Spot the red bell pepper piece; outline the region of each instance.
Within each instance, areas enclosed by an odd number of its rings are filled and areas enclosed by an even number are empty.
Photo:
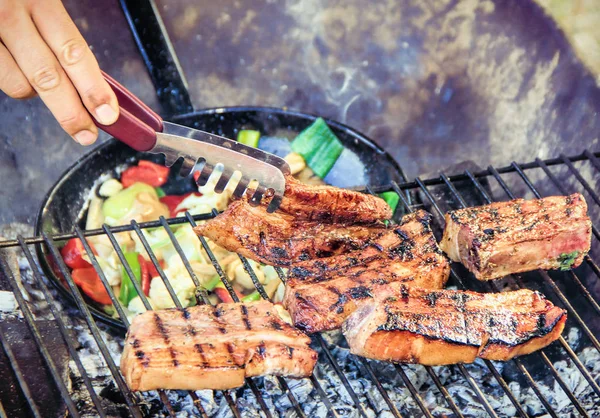
[[[67,266],[73,269],[83,268],[87,268],[92,267],[90,263],[83,259],[82,255],[85,254],[85,249],[80,239],[78,238],[71,238],[61,250],[61,254]]]
[[[140,182],[148,184],[154,187],[160,187],[166,183],[169,173],[169,168],[146,160],[140,160],[137,166],[130,167],[123,172],[121,176],[121,182],[124,187],[128,187],[137,182]]]
[[[141,269],[141,279],[142,289],[145,295],[149,296],[150,285],[152,278],[160,276],[158,272],[152,261],[147,260],[139,253],[138,258]],[[159,266],[164,269],[165,264],[164,260],[159,260]]]
[[[141,254],[138,254],[138,261],[140,265],[141,271],[141,278],[142,290],[147,297],[149,295],[151,276],[150,278],[149,264],[152,265],[152,262],[147,262]]]
[[[233,299],[226,288],[224,287],[218,286],[213,289],[213,290],[217,296],[222,302],[227,303],[232,303]],[[234,289],[234,291],[240,300],[242,299],[243,295],[238,292],[238,291]]]
[[[96,302],[107,305],[113,304],[108,294],[95,269],[93,268],[79,268],[72,271],[71,275],[76,285],[89,297]]]
[[[159,200],[169,208],[170,216],[175,217],[177,213],[177,208],[181,202],[191,195],[202,196],[202,194],[198,192],[191,192],[184,195],[167,195],[160,198]]]

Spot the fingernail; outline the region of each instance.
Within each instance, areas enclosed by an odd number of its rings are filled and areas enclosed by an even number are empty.
[[[117,112],[108,104],[102,104],[95,109],[96,118],[100,124],[109,125],[115,122],[118,116]]]
[[[73,135],[74,140],[85,147],[94,143],[96,139],[96,134],[88,130],[83,130]]]

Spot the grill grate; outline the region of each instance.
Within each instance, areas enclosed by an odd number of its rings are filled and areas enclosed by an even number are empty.
[[[473,173],[469,171],[457,175],[421,180],[368,189],[370,193],[393,190],[399,193],[402,213],[412,212],[415,208],[424,207],[432,212],[438,229],[443,228],[443,213],[447,210],[493,202],[499,194],[505,200],[520,196],[535,197],[558,192],[564,194],[580,191],[588,198],[590,215],[595,223],[600,217],[600,197],[576,163],[589,171],[595,180],[600,176],[600,153],[585,152],[580,155],[567,156],[524,164],[513,163],[509,166],[497,169],[490,166],[484,171]],[[214,211],[209,214],[192,216],[141,223],[132,221],[130,225],[85,231],[78,228],[72,233],[25,238],[0,242],[0,248],[19,247],[33,272],[33,280],[46,299],[77,370],[100,417],[106,415],[99,395],[95,389],[77,350],[70,319],[54,306],[55,298],[44,280],[30,247],[34,245],[44,246],[64,277],[69,288],[117,388],[121,392],[130,415],[141,418],[146,412],[143,396],[128,389],[100,331],[59,252],[56,242],[75,237],[80,238],[93,266],[107,290],[119,317],[127,327],[129,322],[88,243],[86,237],[104,234],[108,237],[146,309],[152,309],[123,254],[115,235],[120,232],[134,231],[147,252],[176,307],[181,307],[181,303],[142,232],[144,228],[164,227],[195,286],[200,284],[183,250],[169,226],[187,223],[195,227],[197,221],[213,218],[218,213]],[[600,284],[600,270],[592,254],[599,254],[600,233],[593,224],[594,245],[584,264],[575,271],[552,273],[543,271],[513,275],[500,281],[481,283],[469,277],[459,265],[452,265],[451,283],[460,288],[475,288],[482,291],[499,292],[505,288],[538,287],[546,290],[545,295],[569,311],[568,328],[574,326],[582,331],[588,347],[600,352],[600,344],[596,336],[600,308],[594,288]],[[585,416],[597,413],[600,402],[600,388],[597,382],[598,374],[593,375],[566,340],[562,336],[556,343],[529,356],[511,360],[521,379],[532,390],[547,414],[556,418],[561,413],[554,400],[549,398],[541,386],[540,371],[532,367],[533,359],[538,359],[547,378],[552,378],[580,415]],[[314,374],[309,380],[316,396],[322,403],[328,416],[335,417],[343,415],[330,400],[323,385],[323,375],[329,366],[341,384],[336,390],[347,392],[357,416],[368,417],[380,409],[375,400],[365,396],[365,403],[350,382],[352,377],[332,352],[334,348],[323,335],[315,335],[312,340],[321,355]],[[480,409],[492,417],[505,414],[499,405],[491,399],[487,385],[472,374],[465,365],[424,368],[433,389],[455,416],[460,417],[467,413],[447,388],[443,376],[456,371],[472,391]],[[50,354],[44,345],[32,313],[6,260],[0,258],[0,273],[8,280],[24,318],[70,414],[75,417],[79,416],[78,409]],[[377,371],[379,363],[361,358],[358,363],[366,373],[362,377],[371,381],[392,416],[399,417],[410,413],[406,406],[395,403],[388,391],[392,389]],[[399,364],[393,368],[412,397],[416,410],[430,418],[434,407],[424,391],[411,377],[413,367]],[[573,364],[592,390],[592,411],[570,387],[567,377],[553,364],[553,359],[565,360]],[[519,416],[527,417],[532,414],[515,393],[515,386],[511,386],[497,363],[486,360],[482,362]],[[38,417],[43,406],[36,404],[4,333],[0,328],[0,343],[29,406],[32,415]],[[294,414],[303,418],[306,414],[288,379],[277,378],[279,389],[286,394]],[[279,412],[266,401],[255,379],[247,379],[247,383],[254,396],[263,415],[270,418]],[[200,243],[234,302],[238,298],[205,239],[199,236]],[[263,299],[269,298],[247,259],[239,255],[243,266]],[[222,393],[234,417],[241,417],[237,394],[233,389]],[[158,391],[166,415],[175,416],[176,411],[167,391]],[[197,393],[189,391],[197,415],[208,416],[203,404]],[[197,291],[198,303],[210,303],[205,291]],[[286,279],[282,269],[275,269],[284,283]],[[540,191],[549,187],[553,188],[551,193]],[[0,403],[0,417],[5,415]],[[537,178],[533,181],[526,171]]]

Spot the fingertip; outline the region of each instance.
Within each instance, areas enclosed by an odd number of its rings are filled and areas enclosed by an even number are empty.
[[[105,125],[110,125],[116,122],[118,115],[118,109],[116,109],[110,104],[105,103],[95,108],[94,113],[95,118],[100,124]]]
[[[85,129],[87,130],[82,130],[74,134],[73,137],[74,140],[81,145],[86,146],[92,145],[96,140],[98,136],[97,132],[95,132]]]

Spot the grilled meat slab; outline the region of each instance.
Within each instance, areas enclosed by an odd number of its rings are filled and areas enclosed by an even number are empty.
[[[298,263],[290,271],[283,303],[290,312],[295,326],[309,333],[339,328],[346,317],[354,311],[358,301],[370,299],[386,286],[398,287],[401,283],[432,289],[441,289],[447,281],[450,269],[449,263],[439,248],[430,228],[431,215],[423,210],[403,217],[401,223],[373,240],[363,249],[332,257]]]
[[[391,218],[392,212],[388,204],[382,199],[376,196],[326,185],[308,185],[301,182],[289,174],[286,178],[286,188],[280,210],[293,216],[299,220],[332,223],[368,223]]]
[[[369,358],[387,361],[439,365],[473,362],[476,357],[492,360],[508,360],[516,356],[527,354],[546,346],[559,337],[564,327],[567,315],[565,311],[555,306],[540,294],[530,290],[521,290],[495,294],[481,294],[469,291],[439,290],[432,291],[404,286],[399,289],[389,289],[379,295],[377,301],[363,302],[353,314],[349,316],[343,326],[343,331],[352,353]]]
[[[366,225],[329,224],[302,220],[281,211],[267,213],[264,206],[252,206],[242,199],[231,203],[225,211],[216,217],[196,227],[195,232],[209,238],[218,245],[230,251],[237,252],[251,259],[273,265],[285,267],[298,261],[331,256],[364,247],[369,238],[385,231],[384,224]]]
[[[265,301],[252,303],[227,303],[214,306],[205,305],[182,309],[172,309],[146,312],[135,317],[129,329],[121,361],[121,370],[130,389],[138,392],[159,389],[197,390],[202,389],[227,389],[242,386],[246,377],[266,375],[276,375],[294,377],[311,376],[318,354],[309,347],[310,339],[288,323],[287,313],[280,307]]]
[[[531,200],[518,199],[507,202],[501,202],[479,207],[461,209],[445,214],[446,226],[440,246],[452,260],[461,262],[480,280],[490,280],[510,274],[540,269],[566,269],[580,265],[591,244],[591,221],[587,214],[587,205],[581,193],[568,196],[557,196]]]

